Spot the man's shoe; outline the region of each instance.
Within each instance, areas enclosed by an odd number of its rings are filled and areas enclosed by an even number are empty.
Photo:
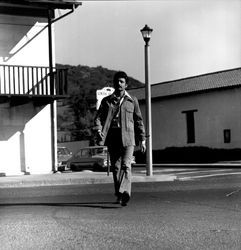
[[[115,202],[113,203],[117,204],[121,204],[122,198],[122,193],[118,192],[119,193],[115,193],[116,198],[117,197]]]
[[[127,206],[127,204],[130,199],[130,195],[125,191],[122,195],[121,205],[123,206]]]
[[[115,204],[121,204],[122,202],[121,196],[117,197]]]

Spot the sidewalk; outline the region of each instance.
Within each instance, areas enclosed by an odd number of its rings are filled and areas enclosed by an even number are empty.
[[[113,183],[112,174],[111,172],[108,177],[107,172],[99,172],[84,171],[80,172],[61,172],[45,174],[5,176],[0,177],[0,188],[15,187],[32,187],[43,186],[66,185],[92,184]],[[236,161],[232,162],[221,162],[217,163],[197,164],[153,164],[153,166],[158,166],[164,168],[173,168],[178,169],[187,168],[185,169],[192,168],[214,167],[223,168],[236,168],[241,169],[241,161]],[[155,175],[151,176],[146,176],[146,171],[135,173],[132,174],[132,182],[161,182],[179,180],[175,173],[170,173],[163,171],[159,172],[155,171]]]
[[[46,174],[26,175],[10,176],[0,177],[0,188],[17,187],[33,187],[43,186],[66,185],[90,184],[113,183],[112,173],[108,176],[106,172],[97,172],[83,171],[81,172],[65,172],[61,173],[61,172]],[[132,182],[154,182],[169,181],[173,181],[176,177],[171,174],[161,174],[153,176],[147,176],[143,173],[144,174],[132,174]]]

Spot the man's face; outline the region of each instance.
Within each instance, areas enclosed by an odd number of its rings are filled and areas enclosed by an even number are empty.
[[[114,88],[116,92],[121,92],[125,90],[127,86],[126,81],[126,79],[124,78],[118,78],[118,80],[114,82]]]

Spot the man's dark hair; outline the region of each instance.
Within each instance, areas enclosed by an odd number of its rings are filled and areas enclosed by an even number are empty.
[[[123,78],[127,81],[125,82],[128,83],[129,79],[127,75],[124,71],[120,71],[116,72],[113,78],[113,81],[114,83],[117,82],[119,78]]]

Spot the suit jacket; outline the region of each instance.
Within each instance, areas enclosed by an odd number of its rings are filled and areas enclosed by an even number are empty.
[[[123,146],[134,146],[139,141],[145,140],[145,131],[142,117],[138,101],[136,97],[132,96],[125,92],[124,98],[120,106],[120,123]],[[103,139],[102,144],[107,144],[112,142],[106,142],[106,138],[113,118],[115,114],[115,108],[114,101],[115,97],[113,93],[112,95],[105,97],[102,101],[100,107],[97,112],[94,122],[95,124],[95,128],[102,131],[103,135]]]

